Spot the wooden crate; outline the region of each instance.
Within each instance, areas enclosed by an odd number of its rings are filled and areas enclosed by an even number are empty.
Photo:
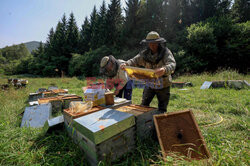
[[[191,110],[183,111],[164,114],[154,116],[154,120],[156,128],[158,138],[164,158],[165,157],[173,152],[176,152],[180,154],[191,158],[198,159],[209,158],[210,156],[209,152],[207,148],[203,137]]]
[[[98,165],[99,160],[100,161],[106,161],[106,162],[111,164],[111,161],[113,161],[119,158],[123,155],[127,153],[132,151],[135,147],[135,127],[133,126],[108,139],[98,144],[95,144],[80,132],[76,130],[77,139],[77,143],[82,150],[83,150],[85,157],[89,163],[89,164],[94,166]]]
[[[38,103],[41,104],[47,103],[51,103],[52,107],[52,112],[54,113],[61,112],[62,110],[62,105],[63,103],[61,99],[57,97],[47,97],[49,98],[44,98],[38,99]]]
[[[72,125],[72,124],[73,119],[79,118],[79,117],[87,115],[94,112],[99,111],[106,108],[98,106],[96,106],[94,107],[90,110],[88,112],[78,113],[71,113],[69,109],[64,109],[63,111],[64,123],[68,133],[71,138],[75,141],[76,137],[75,130]]]
[[[73,127],[94,143],[98,144],[106,140],[123,131],[135,125],[135,120],[133,115],[131,114],[126,113],[107,108],[102,110],[101,110],[73,120]]]
[[[116,110],[129,113],[134,115],[136,118],[136,133],[138,137],[138,138],[143,139],[151,137],[155,129],[153,121],[153,115],[160,114],[160,113],[157,108],[144,106],[138,105],[134,105],[130,104],[132,105],[123,106],[116,109]]]

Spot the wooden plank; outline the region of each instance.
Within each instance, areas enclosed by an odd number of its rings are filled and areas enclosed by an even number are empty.
[[[171,154],[173,152],[178,152],[181,154],[191,158],[198,159],[209,158],[210,154],[207,148],[203,137],[191,110],[186,110],[188,111],[183,111],[165,114],[159,115],[154,115],[154,121],[157,133],[158,138],[164,157]]]

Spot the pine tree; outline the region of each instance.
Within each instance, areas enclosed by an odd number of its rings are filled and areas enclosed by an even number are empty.
[[[128,0],[126,3],[127,7],[125,9],[125,13],[126,15],[124,24],[125,26],[125,30],[127,33],[128,34],[132,33],[133,29],[136,28],[139,7],[139,0]]]
[[[93,10],[90,16],[90,25],[91,37],[90,44],[90,48],[94,50],[95,49],[97,48],[98,38],[98,24],[97,26],[98,16],[99,18],[96,8],[96,6],[94,6]]]
[[[141,40],[141,39],[137,37],[140,37],[142,27],[140,27],[141,23],[140,19],[141,19],[139,14],[139,10],[140,4],[139,0],[128,0],[126,3],[127,7],[125,9],[125,14],[126,14],[125,18],[123,34],[126,38],[126,45],[129,47],[134,46],[139,44],[139,40]]]
[[[111,4],[109,4],[107,14],[107,23],[106,21],[107,29],[107,36],[108,42],[107,44],[115,46],[120,46],[121,40],[121,35],[123,19],[121,12],[121,7],[120,0],[111,0]]]
[[[106,5],[104,0],[100,8],[100,10],[98,15],[97,24],[98,38],[97,43],[97,47],[101,47],[101,46],[106,44],[108,40],[107,39],[107,31],[106,24],[107,16],[106,18],[107,12],[107,10]]]
[[[250,4],[249,0],[235,0],[235,1],[232,8],[232,15],[236,22],[245,22],[250,20]]]
[[[89,51],[90,47],[90,42],[89,42],[91,38],[90,24],[88,18],[86,17],[84,21],[84,25],[83,23],[81,30],[80,31],[79,48],[78,46],[79,50],[80,55],[81,54],[83,54],[87,51]]]
[[[162,17],[163,18],[163,22],[165,26],[165,29],[162,34],[168,41],[168,42],[172,42],[175,38],[176,37],[176,33],[181,29],[182,20],[181,19],[181,4],[179,0],[166,0],[163,4],[163,11],[164,13]]]
[[[45,51],[45,55],[47,62],[44,69],[43,70],[44,75],[54,75],[59,74],[59,76],[61,72],[66,72],[67,74],[69,62],[71,55],[68,51],[67,46],[67,22],[65,14],[64,14],[62,18],[58,23],[52,40],[50,40],[50,44],[46,52]],[[59,73],[56,73],[55,70],[58,69]]]
[[[147,23],[147,31],[156,31],[161,34],[163,33],[162,30],[163,30],[165,25],[164,24],[164,19],[166,19],[161,16],[165,15],[163,13],[163,0],[147,0],[147,11],[146,15],[147,19],[146,25]]]
[[[67,51],[70,53],[77,53],[78,51],[77,46],[78,48],[79,37],[79,33],[78,29],[73,13],[72,14],[71,12],[70,17],[67,24]]]

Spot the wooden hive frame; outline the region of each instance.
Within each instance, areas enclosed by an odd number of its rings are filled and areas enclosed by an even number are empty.
[[[210,154],[207,148],[203,137],[197,123],[191,110],[187,110],[185,111],[175,112],[171,113],[158,115],[154,115],[154,121],[160,146],[162,150],[163,156],[164,158],[174,152],[180,153],[183,155],[193,159],[202,159],[209,158]]]

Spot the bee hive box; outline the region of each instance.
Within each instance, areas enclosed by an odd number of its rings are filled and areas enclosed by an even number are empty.
[[[82,150],[83,150],[85,157],[89,163],[89,164],[94,166],[98,165],[99,161],[106,161],[106,162],[111,164],[111,162],[119,158],[123,155],[127,153],[132,151],[135,147],[135,127],[133,126],[104,141],[98,144],[95,144],[80,132],[76,130],[77,139],[77,143]]]
[[[107,108],[82,117],[74,119],[73,122],[73,127],[87,138],[93,142],[93,143],[98,144],[127,129],[135,125],[135,120],[133,115],[131,114],[126,113]]]
[[[76,139],[75,130],[72,125],[73,118],[74,119],[79,118],[79,117],[87,115],[91,113],[99,111],[106,108],[98,106],[97,106],[95,107],[94,107],[90,110],[86,112],[74,113],[71,112],[70,109],[64,109],[63,111],[64,123],[68,133],[70,137],[74,140]]]
[[[116,110],[132,114],[136,117],[136,133],[139,138],[143,139],[152,136],[154,130],[153,115],[158,114],[160,113],[157,108],[144,106],[138,105],[134,105],[130,104],[132,105],[123,106],[116,109]]]

